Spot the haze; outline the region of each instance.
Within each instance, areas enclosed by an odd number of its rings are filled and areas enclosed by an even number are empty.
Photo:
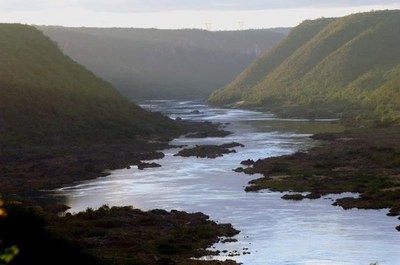
[[[171,29],[194,28],[212,30],[231,30],[282,27],[291,27],[295,26],[305,19],[314,19],[320,17],[337,17],[359,12],[387,9],[400,9],[400,1],[355,1],[335,1],[327,3],[323,1],[308,0],[296,1],[292,0],[276,1],[260,1],[256,0],[246,1],[216,1],[150,0],[119,0],[115,1],[107,0],[96,1],[92,0],[43,0],[30,1],[24,0],[0,0],[0,22],[7,23],[17,23],[41,25],[57,25],[77,27],[126,27]]]

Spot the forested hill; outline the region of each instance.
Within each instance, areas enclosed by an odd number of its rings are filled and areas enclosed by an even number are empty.
[[[214,90],[226,84],[230,81],[264,51],[272,47],[285,36],[286,28],[265,30],[223,31],[214,32],[194,29],[176,30],[143,29],[129,28],[85,28],[47,27],[37,27],[51,38],[56,41],[64,52],[76,61],[85,66],[97,75],[110,82],[125,95],[133,99],[147,99],[178,98],[182,99],[205,98]]]
[[[387,121],[395,121],[400,119],[400,10],[386,10],[354,14],[339,18],[323,18],[315,20],[308,20],[293,28],[289,35],[271,50],[265,53],[256,60],[230,83],[211,94],[208,101],[213,104],[240,104],[261,106],[284,114],[307,117],[335,116],[360,119],[377,119]]]
[[[162,134],[176,130],[175,126],[172,121],[161,116],[143,110],[121,95],[113,86],[97,77],[62,53],[55,43],[34,27],[18,24],[0,24],[0,145],[37,144],[52,144],[78,142],[99,141],[103,142],[132,139],[139,135],[144,136],[157,133]]]

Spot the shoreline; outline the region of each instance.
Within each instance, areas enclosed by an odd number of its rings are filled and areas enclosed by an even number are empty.
[[[127,167],[133,165],[138,165],[141,161],[159,158],[163,155],[159,150],[171,147],[167,142],[149,143],[146,141],[135,141],[134,143],[116,144],[105,144],[82,146],[58,146],[48,147],[18,148],[3,150],[0,154],[0,160],[3,165],[0,169],[0,173],[1,177],[4,181],[0,191],[5,199],[12,198],[29,198],[29,194],[36,193],[40,193],[40,190],[56,188],[76,182],[76,181],[87,180],[108,175],[107,170]]]
[[[176,147],[169,145],[169,141],[151,140],[147,139],[129,143],[108,145],[108,144],[85,146],[58,146],[51,149],[45,148],[33,149],[26,153],[22,153],[15,149],[13,165],[2,166],[0,170],[10,173],[16,173],[12,168],[20,170],[20,175],[16,178],[14,183],[9,190],[14,192],[27,191],[26,193],[18,193],[7,198],[19,199],[33,191],[38,191],[38,187],[50,188],[53,184],[55,188],[77,181],[109,175],[104,169],[110,170],[139,164],[146,160],[163,157],[161,150]],[[256,161],[245,160],[243,164],[246,173],[263,173],[268,176],[261,179],[253,180],[247,191],[257,190],[266,188],[277,191],[290,191],[297,192],[312,191],[307,198],[313,199],[326,194],[339,192],[341,187],[343,192],[354,191],[347,186],[338,187],[350,179],[330,187],[321,188],[321,183],[326,184],[330,176],[319,177],[315,172],[324,173],[322,169],[331,166],[332,172],[337,172],[349,174],[353,172],[357,165],[352,163],[353,169],[346,166],[330,165],[331,160],[327,153],[340,154],[340,147],[360,147],[365,148],[356,152],[352,149],[347,150],[356,157],[367,153],[371,150],[378,153],[373,153],[378,159],[380,154],[389,151],[395,154],[400,153],[396,145],[400,129],[396,128],[375,128],[373,133],[359,130],[342,133],[325,133],[312,135],[314,139],[324,141],[324,143],[303,153],[298,152],[290,155],[260,159]],[[53,214],[65,210],[62,205],[48,205],[43,207],[45,211]],[[21,178],[29,178],[28,172],[37,174],[37,182],[32,181],[21,186]],[[207,264],[238,264],[232,260],[225,261],[207,261]],[[59,173],[58,177],[51,180],[40,177],[52,172]],[[0,153],[0,162],[4,162],[7,154],[3,149]],[[347,202],[350,209],[358,201],[341,202],[342,208]],[[315,162],[321,159],[326,164],[315,166]],[[362,188],[359,183],[355,186],[358,193]],[[392,215],[397,216],[396,208],[392,206],[393,210]],[[319,185],[320,189],[309,186],[315,183]],[[67,176],[75,172],[73,181]],[[330,143],[335,143],[332,148],[326,148]],[[164,218],[165,213],[161,213],[157,218]],[[373,140],[371,145],[367,145],[368,140]],[[313,183],[313,179],[316,175],[317,182]],[[200,261],[192,264],[205,264]],[[294,190],[292,184],[298,185]],[[40,160],[42,164],[34,163]],[[367,180],[368,176],[360,181]],[[374,200],[369,198],[368,203]],[[362,208],[359,204],[356,208]],[[288,199],[298,198],[297,196]],[[341,160],[336,163],[344,162]],[[396,164],[397,160],[392,161]]]
[[[245,188],[246,192],[252,192],[267,189],[278,192],[285,192],[281,199],[294,200],[317,199],[324,195],[350,192],[360,194],[358,198],[347,197],[338,199],[332,204],[347,209],[355,208],[360,209],[389,209],[387,215],[400,218],[400,126],[392,126],[392,127],[353,129],[340,133],[326,133],[314,134],[311,138],[322,141],[321,145],[312,148],[304,152],[297,152],[293,154],[262,159],[255,161],[246,160],[241,162],[243,167],[239,167],[233,170],[250,174],[258,173],[264,175],[249,182]],[[400,225],[394,229],[400,231]]]
[[[100,143],[96,142],[76,143],[68,143],[56,145],[32,145],[3,147],[0,151],[0,179],[2,183],[0,191],[4,198],[16,199],[29,198],[32,194],[36,194],[43,190],[55,189],[79,181],[88,180],[109,175],[107,171],[134,166],[148,166],[144,161],[163,158],[162,150],[175,147],[170,144],[171,140],[176,137],[192,134],[197,134],[199,138],[211,135],[222,138],[230,133],[220,128],[222,124],[207,122],[177,121],[181,126],[180,132],[161,136],[157,135],[123,141]]]
[[[70,255],[73,262],[80,260],[87,264],[101,265],[110,260],[119,264],[131,264],[129,260],[135,260],[136,264],[167,264],[182,265],[186,264],[233,265],[239,264],[232,260],[221,261],[217,260],[204,261],[190,259],[194,256],[219,254],[205,250],[225,237],[231,237],[240,232],[234,229],[231,224],[218,224],[202,213],[190,213],[174,211],[169,212],[155,209],[147,212],[125,206],[111,208],[104,206],[95,210],[91,209],[72,215],[64,212],[70,208],[60,200],[45,201],[41,196],[44,190],[50,190],[77,182],[109,175],[108,171],[133,166],[148,166],[145,161],[164,157],[162,150],[175,147],[169,144],[170,140],[167,136],[157,137],[133,140],[126,143],[44,146],[9,148],[0,150],[0,179],[2,183],[0,190],[0,202],[4,203],[4,208],[7,213],[6,218],[0,218],[0,226],[6,227],[7,234],[0,233],[0,247],[16,246],[20,252],[15,258],[17,264],[35,263],[52,264],[58,261],[43,261],[42,250],[51,248],[62,256]],[[182,122],[186,127],[184,135],[191,133],[202,135],[227,135],[219,128],[220,124],[193,122]],[[104,242],[112,240],[125,251],[117,251],[112,243],[104,245]],[[125,236],[133,232],[133,240],[128,241]],[[81,223],[88,226],[86,230],[78,233],[81,229]],[[121,231],[117,238],[112,232],[116,230]],[[37,255],[31,252],[31,248],[38,248]],[[39,234],[31,239],[30,234]],[[130,252],[133,248],[137,248],[137,252]],[[187,238],[180,243],[180,237]],[[20,231],[26,231],[21,237]],[[99,253],[96,248],[104,250]],[[155,235],[149,237],[149,232]],[[93,223],[87,222],[89,218]],[[103,253],[108,253],[106,258]],[[156,239],[161,235],[162,239]],[[41,225],[37,226],[38,221]]]

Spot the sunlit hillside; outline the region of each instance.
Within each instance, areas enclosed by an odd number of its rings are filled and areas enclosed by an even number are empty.
[[[330,116],[349,117],[359,119],[377,119],[387,121],[400,120],[400,54],[398,50],[400,46],[400,10],[391,11],[378,11],[355,14],[339,18],[325,18],[305,21],[291,31],[288,37],[281,42],[274,48],[260,57],[228,85],[214,92],[209,98],[209,102],[216,104],[232,104],[238,102],[247,105],[257,105],[291,115],[307,117]]]

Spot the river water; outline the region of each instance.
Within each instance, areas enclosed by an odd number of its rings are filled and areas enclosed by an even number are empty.
[[[61,188],[55,191],[55,196],[62,197],[71,208],[71,212],[82,211],[89,207],[96,208],[104,204],[112,206],[129,205],[145,210],[160,208],[168,210],[175,209],[190,212],[203,212],[219,223],[232,223],[235,228],[241,231],[236,237],[237,242],[215,244],[212,249],[224,251],[218,259],[233,259],[246,265],[368,265],[374,262],[393,265],[400,264],[400,233],[394,229],[399,224],[396,218],[386,216],[387,210],[346,210],[331,205],[336,195],[326,196],[317,200],[289,201],[281,200],[282,193],[267,191],[245,193],[244,188],[250,180],[259,176],[233,172],[242,160],[262,158],[287,154],[306,149],[319,144],[308,137],[313,133],[328,131],[339,131],[343,128],[332,120],[315,120],[277,119],[273,114],[248,110],[212,108],[198,101],[148,101],[140,105],[145,108],[155,111],[159,111],[170,117],[203,121],[219,122],[234,133],[224,138],[209,138],[199,139],[182,137],[171,141],[172,145],[220,144],[235,141],[246,146],[235,148],[236,152],[214,159],[174,156],[181,148],[164,149],[165,157],[154,161],[163,167],[140,170],[134,167],[112,171],[111,175]],[[241,255],[231,256],[237,253]]]

